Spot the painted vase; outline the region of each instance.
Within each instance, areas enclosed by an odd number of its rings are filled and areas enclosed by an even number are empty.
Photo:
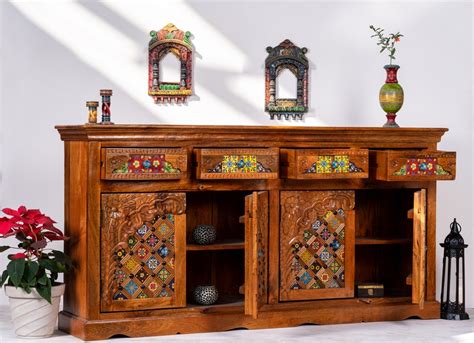
[[[384,67],[387,73],[387,77],[384,85],[381,87],[379,95],[379,101],[382,108],[386,113],[387,121],[382,127],[399,127],[399,125],[395,122],[396,114],[399,111],[403,104],[404,99],[404,95],[403,88],[399,84],[397,78],[397,72],[400,67],[397,65],[386,65]]]

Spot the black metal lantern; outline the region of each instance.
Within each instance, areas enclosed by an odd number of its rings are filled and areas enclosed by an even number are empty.
[[[468,245],[464,244],[464,240],[460,234],[462,227],[454,220],[450,226],[450,232],[441,245],[444,249],[443,260],[442,289],[441,290],[441,318],[451,320],[462,320],[469,319],[468,315],[465,311],[465,267],[464,250]]]

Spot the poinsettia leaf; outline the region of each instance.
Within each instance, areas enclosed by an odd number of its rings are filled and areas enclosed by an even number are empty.
[[[16,235],[16,232],[12,230],[13,231],[11,231],[7,233],[3,234],[2,238],[6,238],[11,236]]]
[[[42,239],[42,240],[37,241],[31,244],[30,246],[35,249],[37,250],[42,249],[46,247],[47,243],[46,239]]]
[[[10,276],[10,279],[13,285],[17,287],[20,283],[24,273],[25,269],[25,265],[26,263],[24,259],[15,259],[10,262],[7,266],[8,275]]]
[[[48,278],[46,284],[47,285],[38,285],[36,288],[36,289],[40,296],[46,300],[50,303],[51,303],[51,286],[52,288],[51,282]]]
[[[44,215],[40,215],[35,218],[35,221],[39,224],[43,224],[43,225],[55,223],[54,222],[50,217]]]
[[[7,234],[11,229],[11,228],[15,226],[15,224],[9,221],[0,221],[0,234]]]
[[[0,287],[4,285],[3,284],[7,281],[9,275],[8,274],[8,270],[4,270],[0,279]]]
[[[48,279],[46,274],[43,274],[37,281],[39,285],[46,285],[47,283],[47,281]]]
[[[24,279],[29,283],[36,277],[39,267],[39,264],[35,261],[26,263],[24,275]]]
[[[30,218],[33,218],[37,216],[41,215],[41,213],[39,209],[28,209],[26,213],[26,216]]]
[[[7,256],[10,260],[12,260],[23,259],[23,260],[27,258],[27,255],[24,253],[18,253],[14,254],[11,254]]]
[[[56,234],[57,233],[49,232],[44,232],[43,235],[45,237],[52,241],[57,240],[65,240],[66,238],[65,236]]]
[[[61,251],[55,250],[52,251],[54,257],[57,262],[70,266],[72,265],[72,261],[70,257]]]
[[[22,282],[20,286],[25,292],[29,294],[30,292],[31,294],[31,289],[28,283],[24,282]]]
[[[16,239],[23,242],[24,241],[28,238],[26,237],[24,232],[20,231],[19,231],[17,232],[16,233]]]
[[[11,247],[7,246],[0,246],[0,253],[5,251],[9,249]]]
[[[35,276],[33,279],[29,281],[29,286],[31,287],[35,287],[37,283],[37,280]]]
[[[4,213],[8,215],[13,216],[19,217],[21,215],[18,213],[19,212],[10,208],[5,208],[1,211]]]
[[[48,270],[57,272],[59,268],[58,269],[58,264],[56,261],[49,259],[41,259],[39,262],[40,266],[41,266]]]
[[[57,234],[60,236],[63,236],[63,232],[57,228],[52,225],[50,226],[43,227],[44,230],[47,230]]]

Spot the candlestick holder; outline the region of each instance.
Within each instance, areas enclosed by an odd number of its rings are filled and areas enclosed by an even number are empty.
[[[96,124],[97,122],[97,109],[99,105],[99,102],[97,101],[87,101],[86,103],[86,107],[88,107],[88,124]]]
[[[113,124],[111,121],[111,113],[110,109],[111,103],[112,90],[110,89],[101,89],[100,91],[100,95],[102,98],[102,120],[101,124]]]

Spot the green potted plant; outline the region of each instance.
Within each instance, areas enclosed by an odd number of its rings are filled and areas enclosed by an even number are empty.
[[[377,44],[380,48],[380,53],[386,52],[389,54],[390,64],[384,66],[387,74],[385,83],[381,88],[379,94],[379,101],[382,108],[386,113],[387,122],[384,125],[384,127],[399,127],[397,123],[395,122],[396,114],[399,111],[403,104],[404,96],[403,88],[398,83],[397,76],[397,72],[400,66],[392,63],[395,58],[396,49],[395,44],[400,41],[400,37],[404,36],[398,32],[396,33],[384,34],[384,29],[374,27],[372,24],[369,28],[375,33],[370,38],[376,37],[378,40]]]
[[[19,242],[15,246],[7,245],[0,245],[0,252],[10,252],[7,257],[10,261],[1,275],[0,282],[0,287],[5,285],[5,292],[9,299],[10,306],[15,332],[18,336],[31,337],[44,337],[52,335],[57,320],[60,298],[64,293],[64,284],[56,283],[59,273],[67,272],[72,266],[70,258],[61,251],[46,248],[49,242],[67,239],[62,232],[54,226],[56,222],[36,209],[28,209],[21,205],[17,210],[4,207],[3,212],[6,216],[0,218],[0,238],[9,243],[15,239]]]

